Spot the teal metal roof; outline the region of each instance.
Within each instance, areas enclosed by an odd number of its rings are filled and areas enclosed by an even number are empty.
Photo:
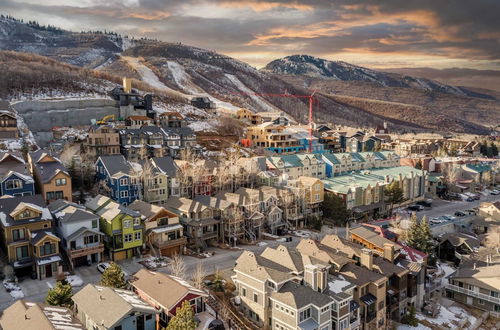
[[[471,164],[467,164],[466,167],[471,170],[475,172],[480,173],[491,171],[491,166],[486,164],[477,164],[473,165]]]

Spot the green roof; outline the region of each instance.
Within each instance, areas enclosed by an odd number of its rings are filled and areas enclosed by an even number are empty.
[[[471,170],[475,172],[480,173],[491,171],[491,166],[486,164],[478,164],[474,165],[470,164],[467,164],[466,167]]]
[[[365,188],[369,186],[383,185],[387,183],[387,178],[389,182],[399,178],[400,174],[403,177],[411,176],[411,173],[418,175],[421,171],[409,166],[401,166],[397,167],[376,169],[357,171],[353,174],[342,175],[327,179],[321,180],[324,183],[325,189],[343,193],[347,193],[351,187],[360,187]]]

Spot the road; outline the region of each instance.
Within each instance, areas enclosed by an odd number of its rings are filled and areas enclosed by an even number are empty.
[[[434,217],[445,215],[453,215],[456,211],[469,209],[477,207],[483,202],[491,202],[500,201],[500,195],[489,195],[485,196],[481,196],[481,199],[472,202],[460,201],[451,201],[437,200],[437,199],[433,202],[433,206],[417,213],[418,217],[425,215],[429,218]]]

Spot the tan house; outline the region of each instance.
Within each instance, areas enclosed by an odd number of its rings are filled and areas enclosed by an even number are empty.
[[[182,254],[187,241],[183,233],[183,227],[179,222],[179,217],[175,214],[162,207],[138,200],[136,200],[127,207],[140,213],[143,218],[145,234],[145,242],[149,247],[157,250],[161,256],[172,256],[176,254]]]
[[[65,167],[59,159],[51,155],[48,151],[41,149],[39,150],[28,154],[28,160],[31,167],[31,171],[35,179],[37,190],[44,198],[47,203],[60,199],[64,199],[68,201],[72,201],[72,189],[71,178]]]
[[[37,278],[41,279],[55,275],[59,264],[61,260],[59,253],[59,243],[60,239],[52,232],[52,216],[43,199],[39,194],[33,196],[11,197],[4,197],[0,199],[0,214],[2,231],[1,241],[2,247],[6,254],[9,262],[13,265],[15,271],[18,276],[27,276],[33,273],[37,273]]]
[[[251,111],[247,109],[241,108],[243,109],[239,109],[236,113],[236,118],[248,124],[253,125],[258,125],[262,123],[263,121],[262,117],[258,114]]]
[[[322,181],[317,178],[301,176],[297,179],[298,186],[304,190],[305,198],[305,203],[306,207],[305,216],[308,217],[320,217],[322,214],[321,206],[324,200],[324,186]]]
[[[7,110],[0,110],[0,139],[15,139],[19,138],[19,131],[17,125],[17,118],[16,114]]]
[[[70,329],[72,330],[85,329],[83,325],[75,318],[71,310],[63,307],[55,306],[47,306],[40,303],[26,301],[22,299],[15,302],[3,311],[0,317],[0,327],[4,330],[35,329],[51,330]]]
[[[134,129],[138,129],[144,126],[150,126],[154,125],[154,121],[153,119],[146,116],[135,115],[131,116],[130,116],[125,119],[125,123],[128,128]]]
[[[282,153],[287,153],[300,151],[301,147],[298,141],[294,138],[292,136],[294,132],[290,131],[287,127],[280,125],[276,125],[271,122],[266,122],[258,125],[247,127],[247,137],[251,142],[252,146],[258,148],[265,148],[271,152]]]
[[[479,207],[479,215],[486,218],[490,218],[497,221],[500,221],[500,201],[496,201],[498,202],[483,202]]]
[[[89,128],[86,144],[85,143],[86,152],[90,157],[96,158],[102,155],[111,155],[120,153],[120,148],[119,133],[113,127],[106,125],[94,125]]]

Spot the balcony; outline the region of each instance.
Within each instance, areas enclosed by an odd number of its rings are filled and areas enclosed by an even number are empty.
[[[495,297],[488,295],[463,288],[455,285],[449,284],[446,287],[446,289],[457,292],[465,294],[465,295],[474,297],[500,305],[500,297]]]
[[[173,247],[171,246],[185,245],[187,241],[187,239],[186,237],[182,237],[177,239],[171,240],[163,241],[159,239],[154,240],[153,245],[156,247],[161,249],[164,248]]]
[[[83,248],[68,250],[67,253],[69,258],[72,259],[79,257],[88,255],[90,254],[99,253],[103,252],[104,248],[104,244],[99,244],[92,246]]]
[[[199,238],[206,240],[210,239],[217,238],[219,234],[218,233],[217,231],[213,231],[209,232],[205,232],[199,235]]]

